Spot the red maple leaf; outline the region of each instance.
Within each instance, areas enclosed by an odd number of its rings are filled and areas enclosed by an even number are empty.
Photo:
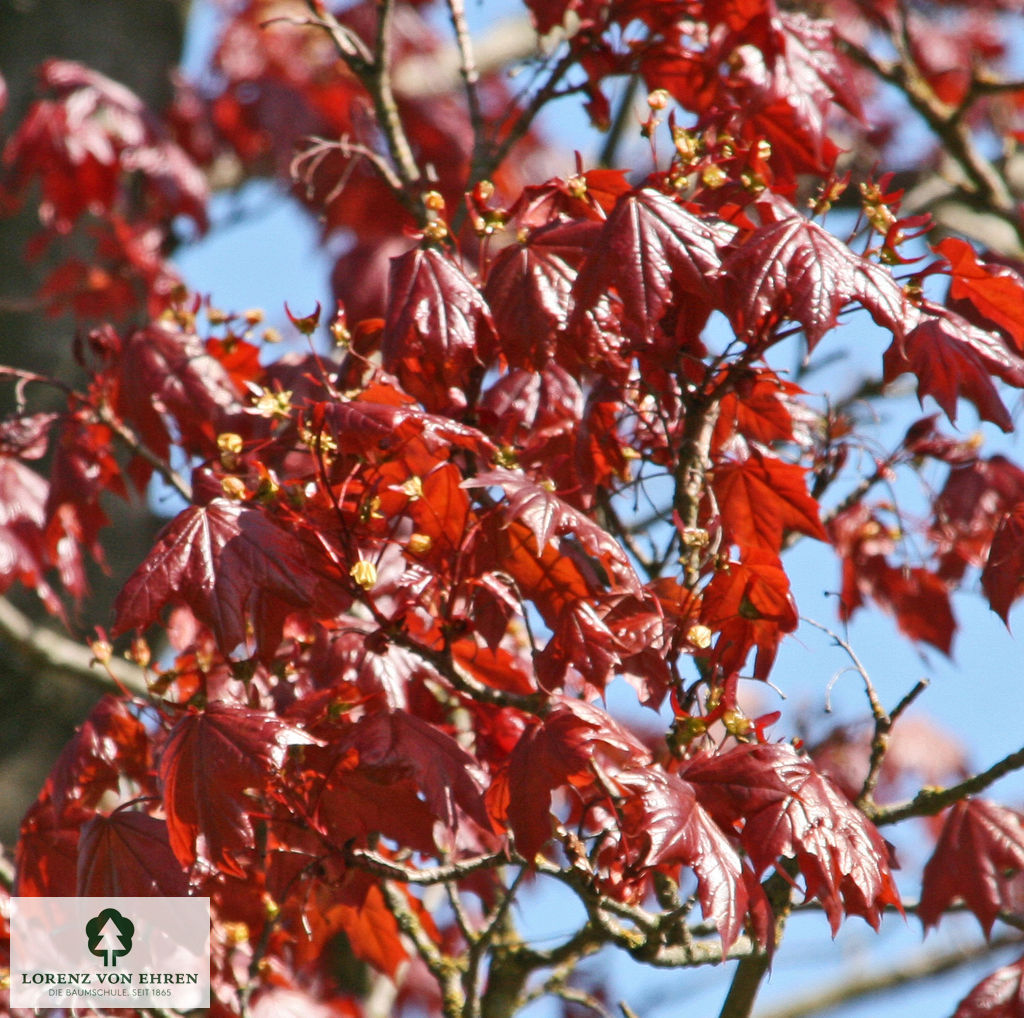
[[[1024,818],[1021,814],[981,799],[966,799],[954,804],[947,813],[935,849],[924,870],[918,915],[925,928],[936,925],[943,912],[957,900],[962,900],[979,921],[987,937],[1000,911],[1018,913],[1024,901],[1024,884],[1020,875],[1024,869]]]
[[[621,301],[621,330],[634,350],[649,347],[658,334],[665,334],[665,315],[672,310],[676,319],[667,334],[695,341],[718,293],[717,282],[722,265],[720,249],[730,241],[734,229],[721,221],[701,218],[655,190],[645,189],[621,196],[579,273],[574,289],[574,321],[587,332],[589,319],[609,291],[614,289]]]
[[[889,273],[855,254],[845,243],[797,213],[761,226],[728,254],[723,265],[727,309],[738,333],[764,340],[774,326],[785,318],[800,322],[811,350],[837,322],[839,311],[854,299],[861,303],[882,323],[898,326],[907,305],[900,287]]]
[[[216,498],[207,505],[187,507],[163,531],[148,557],[129,579],[115,602],[115,634],[134,628],[143,629],[157,620],[166,604],[187,604],[201,622],[209,627],[226,655],[249,643],[247,625],[251,621],[257,648],[271,652],[279,641],[284,614],[311,603],[316,579],[307,560],[307,551],[294,534],[275,524],[262,510]]]
[[[35,591],[51,613],[60,614],[62,607],[56,593],[47,581],[46,576],[53,563],[45,534],[48,485],[37,473],[14,458],[0,455],[0,594],[18,581]],[[62,542],[61,549],[68,558],[68,571],[79,557],[78,544],[73,539]],[[82,568],[79,560],[76,573]]]
[[[526,859],[533,859],[551,838],[553,826],[551,807],[553,792],[566,784],[584,787],[594,782],[593,762],[598,754],[619,761],[649,759],[648,750],[603,711],[580,700],[554,697],[555,705],[542,721],[527,728],[509,756],[506,770],[499,774],[487,796],[491,812],[497,821],[506,822],[513,832],[517,849]]]
[[[877,830],[828,779],[819,773],[810,760],[799,756],[791,747],[780,744],[747,744],[720,753],[698,757],[685,766],[681,775],[693,784],[699,801],[725,830],[735,830],[759,875],[781,858],[794,858],[804,879],[806,898],[819,898],[835,934],[843,913],[861,915],[877,930],[885,906],[900,904],[888,861],[891,852]]]
[[[739,546],[742,555],[752,549],[778,553],[786,531],[795,531],[825,541],[829,540],[818,515],[818,506],[807,490],[804,469],[753,449],[745,460],[729,460],[714,465],[712,483],[727,540]]]
[[[272,714],[216,700],[201,711],[192,708],[173,725],[159,756],[159,776],[171,848],[183,867],[191,866],[200,858],[231,875],[244,876],[242,859],[253,846],[253,811],[272,788],[276,773],[283,767],[289,745],[315,743],[311,737]]]
[[[916,326],[908,329],[903,339],[897,338],[883,356],[884,378],[887,384],[906,371],[916,376],[919,399],[931,394],[952,422],[956,420],[958,398],[962,396],[974,404],[981,416],[1008,432],[1013,429],[1013,422],[996,389],[993,377],[999,378],[1018,388],[1024,388],[1024,359],[997,335],[975,327],[955,312],[929,305]]]
[[[1019,1018],[1024,1012],[1024,957],[1008,965],[1003,966],[981,981],[959,1004],[952,1018]]]
[[[549,544],[557,550],[561,538],[572,533],[591,556],[599,561],[622,589],[639,594],[641,585],[634,568],[619,543],[587,515],[562,499],[549,488],[523,474],[503,469],[495,469],[463,482],[466,487],[501,486],[508,496],[507,513],[510,518],[528,527],[534,537],[538,551],[542,552]]]
[[[379,886],[366,874],[354,874],[345,881],[340,894],[336,892],[324,896],[324,920],[343,931],[355,956],[367,962],[393,979],[397,977],[400,967],[408,958],[397,920],[386,902]],[[398,893],[405,893],[404,887]]]
[[[980,315],[1003,330],[1010,338],[1018,351],[1024,351],[1024,280],[1019,273],[1005,266],[989,265],[980,260],[972,247],[960,238],[947,237],[933,248],[949,260],[951,277],[949,295],[953,301],[968,301]]]
[[[797,398],[803,391],[793,383],[781,379],[773,371],[761,370],[745,376],[735,372],[735,390],[726,393],[719,403],[719,414],[715,424],[712,453],[718,453],[724,445],[735,442],[737,436],[764,447],[770,447],[773,443],[790,441],[794,438],[795,418],[800,412]]]
[[[168,454],[172,430],[177,432],[188,452],[209,456],[218,433],[229,430],[228,417],[243,410],[240,393],[227,369],[209,353],[197,335],[161,322],[133,333],[124,344],[120,362],[116,409],[137,431],[152,451],[164,459]]]
[[[435,247],[413,249],[393,261],[389,283],[389,302],[382,343],[383,365],[396,374],[407,391],[415,396],[431,411],[458,410],[465,406],[467,392],[477,389],[483,365],[491,357],[496,339],[489,309],[480,292],[453,260]]]
[[[538,680],[544,689],[552,690],[563,687],[568,667],[572,666],[598,693],[602,693],[614,670],[622,662],[619,655],[620,643],[596,609],[587,600],[579,600],[569,605],[562,611],[556,631],[536,660]]]
[[[72,897],[76,895],[76,872],[78,845],[81,829],[95,813],[73,804],[59,811],[45,790],[22,818],[15,853],[16,877],[14,892],[18,895]]]
[[[376,449],[392,457],[400,446],[418,441],[423,449],[436,457],[453,446],[470,450],[489,460],[496,451],[493,443],[478,429],[443,415],[427,413],[412,404],[409,396],[392,387],[376,386],[361,393],[357,398],[315,404],[308,414],[314,432],[325,428],[342,452],[363,456],[371,454]]]
[[[588,220],[578,223],[555,223],[533,231],[523,244],[510,245],[500,252],[489,269],[484,294],[491,308],[501,342],[502,353],[513,367],[542,368],[555,349],[556,334],[566,325],[571,292],[578,266],[601,230],[598,222]]]
[[[1004,515],[996,528],[981,577],[982,588],[991,607],[1007,625],[1010,606],[1020,594],[1024,583],[1024,503],[1019,503],[1012,511]]]
[[[123,779],[129,779],[144,788],[149,787],[152,751],[145,725],[127,703],[109,694],[99,701],[62,751],[49,776],[48,786],[57,809],[63,809],[73,800],[89,808],[96,808],[104,794],[117,791]]]
[[[704,919],[715,924],[720,934],[724,951],[728,949],[742,930],[748,907],[748,898],[741,861],[727,838],[698,801],[693,786],[678,776],[651,769],[623,771],[615,776],[615,786],[624,794],[620,809],[624,845],[613,850],[621,852],[624,846],[627,865],[641,870],[681,864],[693,869],[698,881],[698,894]]]
[[[887,556],[895,550],[895,542],[890,532],[863,504],[852,507],[831,522],[830,530],[842,563],[842,589],[839,610],[841,619],[849,619],[864,602],[864,597],[869,596],[882,608],[893,615],[901,631],[911,639],[926,641],[949,655],[957,626],[952,607],[949,582],[941,575],[924,567],[890,563]]]
[[[765,552],[752,552],[741,562],[729,562],[717,570],[703,593],[700,610],[700,622],[719,634],[709,659],[727,675],[741,670],[751,649],[757,647],[754,669],[754,677],[767,678],[783,635],[797,629],[798,616],[788,577],[776,555]]]
[[[485,830],[490,830],[490,822],[483,800],[483,793],[487,783],[479,764],[450,735],[413,714],[399,710],[371,714],[361,720],[336,744],[342,752],[355,752],[354,766],[359,769],[383,771],[410,778],[434,816],[450,831],[458,830],[460,815],[468,816]]]
[[[108,816],[97,814],[82,829],[78,851],[77,894],[81,896],[147,896],[170,897],[185,896],[188,892],[188,879],[170,845],[167,823],[163,820],[138,811],[118,809]]]

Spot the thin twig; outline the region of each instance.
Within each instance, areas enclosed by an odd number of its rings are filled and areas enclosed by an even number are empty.
[[[135,455],[147,462],[161,477],[185,502],[192,503],[193,492],[187,481],[163,459],[152,452],[127,424],[120,420],[106,404],[102,404],[97,410],[96,415],[98,420],[111,429],[124,446]]]
[[[467,24],[464,0],[448,0],[448,8],[459,54],[459,69],[464,85],[472,131],[478,146],[484,137],[484,122],[478,89],[479,77],[472,38]]]
[[[536,117],[547,103],[558,95],[558,86],[571,67],[576,63],[576,56],[569,48],[566,53],[558,60],[545,83],[534,95],[528,106],[522,111],[503,135],[501,140],[488,155],[485,164],[477,168],[476,173],[469,183],[470,188],[481,179],[489,178],[497,167],[505,160],[511,150],[527,133]]]
[[[398,174],[407,187],[417,183],[422,175],[414,157],[399,114],[393,90],[390,53],[390,36],[395,6],[394,0],[378,0],[378,25],[376,37],[376,58],[370,78],[372,97],[379,125],[384,135]]]
[[[983,791],[1000,778],[1024,767],[1024,747],[1005,757],[991,767],[957,784],[943,788],[924,788],[910,801],[882,809],[866,810],[868,816],[878,826],[896,823],[912,817],[932,816],[960,800]]]
[[[780,1008],[763,1013],[759,1018],[805,1018],[822,1014],[855,1000],[859,1002],[871,997],[935,977],[964,967],[1007,947],[1020,944],[1020,937],[1014,934],[979,943],[966,948],[958,947],[946,952],[931,952],[920,957],[901,962],[899,966],[879,971],[859,971],[849,979],[787,1003]]]
[[[497,868],[507,862],[505,854],[501,853],[479,856],[453,863],[431,867],[409,867],[365,849],[351,848],[346,853],[346,864],[378,876],[398,882],[425,886],[443,884],[462,879],[480,870]]]

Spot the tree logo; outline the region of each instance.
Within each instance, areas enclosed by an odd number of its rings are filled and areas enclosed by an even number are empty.
[[[132,921],[113,908],[107,908],[87,922],[85,929],[88,939],[88,946],[91,953],[103,958],[105,966],[116,966],[117,958],[127,955],[131,951],[135,927]]]

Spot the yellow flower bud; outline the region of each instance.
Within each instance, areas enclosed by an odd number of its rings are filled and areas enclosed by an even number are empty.
[[[377,571],[376,567],[372,562],[361,559],[352,565],[350,571],[350,575],[357,585],[368,591],[372,589],[376,584],[377,580]]]
[[[429,535],[417,532],[411,535],[408,542],[408,548],[411,553],[418,555],[424,554],[429,551],[433,543],[432,539]]]
[[[687,632],[687,641],[699,649],[707,649],[711,644],[713,634],[710,628],[702,624],[693,624]]]

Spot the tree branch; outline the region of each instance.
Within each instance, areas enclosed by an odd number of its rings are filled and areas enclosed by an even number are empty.
[[[771,956],[768,950],[756,950],[740,960],[718,1018],[749,1018],[762,982],[770,966]],[[775,918],[775,943],[781,942],[784,926],[790,910],[791,885],[779,871],[764,881],[763,886]],[[790,863],[791,867],[795,870],[795,863]]]
[[[103,424],[111,429],[128,450],[147,462],[184,501],[191,503],[193,496],[191,485],[166,462],[150,450],[138,437],[131,428],[116,416],[109,406],[103,404],[96,410],[96,417]]]
[[[412,942],[418,954],[437,981],[442,994],[442,1011],[446,1018],[461,1018],[464,1002],[457,965],[452,959],[443,954],[427,933],[419,919],[410,907],[403,892],[384,879],[380,885],[386,904],[402,931]]]
[[[710,447],[720,408],[719,400],[695,395],[687,402],[684,429],[675,470],[675,490],[673,506],[683,530],[679,537],[683,543],[683,557],[685,565],[685,585],[692,590],[697,584],[704,545],[696,536],[690,542],[687,535],[696,535],[701,501],[705,491],[705,475],[710,463]]]
[[[0,637],[15,645],[28,657],[34,661],[91,684],[103,692],[121,692],[125,690],[140,696],[148,696],[148,689],[144,671],[126,660],[114,658],[101,667],[91,650],[82,644],[34,622],[5,598],[0,598]]]
[[[946,952],[933,952],[903,962],[897,967],[880,971],[859,972],[845,981],[800,998],[772,1011],[765,1012],[758,1018],[805,1018],[822,1014],[854,1000],[858,1001],[956,970],[988,956],[1006,947],[1020,944],[1020,936],[1014,933],[964,948],[958,947]]]
[[[346,862],[351,866],[390,880],[424,886],[442,884],[462,879],[479,870],[497,868],[508,861],[504,852],[480,856],[445,865],[419,868],[409,867],[393,860],[387,859],[367,849],[350,848],[346,853]]]
[[[909,802],[881,809],[865,810],[866,814],[877,826],[881,826],[900,822],[911,817],[932,816],[960,800],[983,791],[1000,778],[1024,766],[1024,747],[1005,757],[988,769],[955,785],[944,788],[924,788]]]
[[[1015,201],[1006,180],[993,163],[984,156],[974,143],[962,108],[949,106],[937,97],[914,60],[906,39],[894,32],[892,41],[899,55],[898,60],[886,62],[876,57],[865,48],[848,40],[841,40],[842,47],[850,57],[888,84],[898,89],[938,139],[945,153],[959,169],[963,176],[965,186],[958,187],[961,199],[970,204],[975,204],[996,215],[1013,229],[1019,243],[1024,243],[1024,228],[1019,219]]]

